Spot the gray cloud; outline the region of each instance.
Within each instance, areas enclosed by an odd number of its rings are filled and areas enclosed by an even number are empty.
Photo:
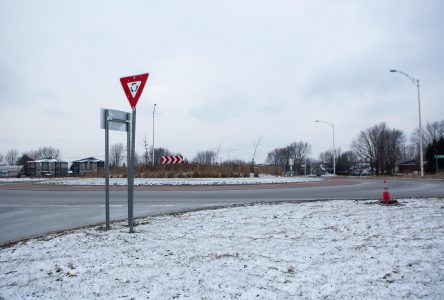
[[[442,118],[444,90],[444,22],[442,1],[341,1],[226,1],[215,3],[200,1],[155,2],[136,1],[129,3],[117,1],[59,3],[50,0],[29,3],[3,1],[0,5],[0,35],[2,42],[0,61],[0,102],[5,123],[12,124],[19,115],[23,120],[13,133],[2,129],[0,136],[1,141],[16,141],[20,136],[19,150],[27,150],[43,142],[56,145],[65,133],[70,137],[63,141],[61,152],[70,157],[101,153],[103,149],[101,132],[97,125],[98,112],[101,107],[130,110],[117,79],[123,76],[150,71],[151,77],[138,105],[140,134],[151,131],[151,115],[153,102],[158,104],[159,144],[174,147],[191,157],[202,148],[214,147],[221,141],[238,149],[237,154],[248,153],[241,142],[263,136],[262,160],[269,148],[281,146],[298,139],[312,143],[314,152],[324,151],[330,144],[324,129],[313,123],[315,119],[325,119],[338,124],[338,145],[345,149],[359,130],[383,120],[409,133],[416,125],[415,89],[403,78],[387,72],[392,68],[401,69],[421,79],[424,103],[423,108],[424,121]],[[16,146],[10,143],[1,143],[0,153]],[[194,132],[199,132],[199,143],[188,143]],[[31,121],[37,116],[39,121],[30,134]],[[180,130],[182,140],[168,134]],[[78,143],[79,138],[89,143]]]

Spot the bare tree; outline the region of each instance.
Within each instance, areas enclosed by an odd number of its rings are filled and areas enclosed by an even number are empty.
[[[437,121],[429,123],[426,124],[423,131],[423,145],[424,149],[423,150],[425,154],[425,152],[427,147],[433,143],[434,141],[436,142],[444,138],[444,120],[440,120],[442,121]],[[419,132],[419,128],[416,128],[414,132],[412,133],[411,138],[411,142],[417,145],[418,145],[417,148],[418,152],[417,152],[416,156],[419,157],[419,138],[420,134]]]
[[[311,145],[305,142],[296,142],[292,143],[285,147],[275,149],[267,154],[266,161],[269,163],[282,166],[285,166],[290,158],[294,159],[295,166],[295,170],[299,170],[300,165],[302,165],[305,159],[311,152]]]
[[[46,146],[48,147],[41,147],[37,150],[33,150],[26,153],[25,154],[35,160],[46,159],[60,159],[60,150],[55,148],[51,146]]]
[[[154,151],[154,160],[156,164],[159,164],[160,160],[161,157],[164,156],[173,155],[173,153],[167,149],[165,148],[155,148]],[[149,161],[153,161],[152,155],[153,151],[153,147],[149,147],[151,148],[149,153],[150,155],[149,157]]]
[[[400,162],[405,162],[412,161],[416,159],[418,159],[418,146],[412,143],[408,143],[408,144],[401,145],[400,150]]]
[[[11,149],[10,151],[9,149],[5,156],[6,163],[9,165],[16,165],[18,158],[19,153],[17,149]]]
[[[50,146],[48,147],[43,147],[39,148],[38,152],[40,153],[41,158],[46,159],[60,159],[60,150]]]
[[[290,157],[294,159],[295,161],[302,162],[306,157],[308,155],[311,153],[311,145],[305,142],[296,142],[291,144],[287,146]]]
[[[4,159],[4,157],[2,153],[0,153],[0,164],[2,164]]]
[[[373,142],[373,138],[375,128],[370,128],[360,132],[357,138],[352,141],[351,147],[359,159],[364,162],[368,162],[371,167],[371,175],[373,175],[374,168],[376,159],[376,146]]]
[[[384,173],[393,174],[396,170],[396,165],[400,163],[401,153],[401,148],[405,141],[405,137],[402,131],[397,129],[391,129],[387,128],[383,133],[383,142],[381,146],[381,152],[384,153],[381,159],[381,168]]]
[[[143,140],[142,142],[144,147],[144,151],[141,158],[141,162],[146,166],[148,166],[150,162],[150,149],[146,135],[145,135]],[[151,160],[152,162],[152,159]]]
[[[120,166],[124,157],[125,148],[124,147],[122,143],[112,144],[110,151],[110,164],[113,166]]]
[[[399,163],[401,156],[401,148],[404,143],[405,138],[403,132],[400,130],[388,128],[385,123],[381,123],[372,127],[360,132],[358,136],[352,143],[352,148],[360,159],[369,163],[372,171],[372,174],[374,169],[377,175],[386,174],[392,174],[395,170],[396,163]]]
[[[341,154],[339,150],[338,153],[336,166],[336,170],[337,174],[342,175],[349,175],[351,170],[357,163],[357,158],[356,154],[352,151],[345,151],[345,152]]]
[[[285,148],[276,148],[268,153],[267,156],[266,161],[271,164],[275,165],[284,166],[287,164],[289,156],[288,150]]]
[[[198,164],[213,164],[216,162],[217,154],[216,152],[211,150],[206,150],[208,151],[202,151],[197,153],[193,160],[193,162],[197,163]]]
[[[425,129],[426,135],[428,138],[429,142],[438,141],[444,138],[444,120],[440,120],[442,121],[436,121],[431,123],[427,123]]]
[[[257,149],[262,139],[262,137],[259,137],[259,138],[256,144],[255,145],[255,146],[252,159],[252,166],[254,166],[255,157],[256,155]]]

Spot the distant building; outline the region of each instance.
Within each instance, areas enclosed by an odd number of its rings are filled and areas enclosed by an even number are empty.
[[[399,164],[399,173],[406,174],[414,173],[418,173],[419,169],[419,162],[418,162],[415,160],[411,160]]]
[[[0,177],[18,177],[21,175],[22,175],[23,166],[21,165],[17,166],[0,166]]]
[[[371,172],[371,167],[369,163],[365,162],[357,162],[350,170],[350,175],[357,176],[368,176],[372,175]]]
[[[73,175],[83,175],[87,173],[96,173],[104,169],[104,161],[93,157],[89,157],[87,158],[82,159],[74,161],[73,160],[70,170],[71,170]]]
[[[40,159],[42,160],[29,161],[27,162],[26,173],[27,176],[41,177],[50,176],[66,176],[68,173],[68,162],[55,159]]]

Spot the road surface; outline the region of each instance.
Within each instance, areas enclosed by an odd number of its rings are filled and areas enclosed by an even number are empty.
[[[321,184],[283,184],[258,186],[190,187],[147,187],[143,190],[136,190],[134,212],[137,217],[225,206],[264,202],[349,199],[379,199],[382,193],[383,183],[382,179],[357,179],[345,180],[333,179]],[[78,190],[69,187],[55,188],[48,186],[43,191],[37,187],[29,186],[32,190],[20,188],[15,190],[13,185],[0,185],[0,244],[37,236],[48,233],[89,225],[104,223],[105,217],[105,199],[103,186],[92,190]],[[408,180],[390,180],[389,188],[392,198],[444,198],[444,181]],[[110,208],[112,220],[121,220],[127,218],[127,193],[124,186],[110,192]]]

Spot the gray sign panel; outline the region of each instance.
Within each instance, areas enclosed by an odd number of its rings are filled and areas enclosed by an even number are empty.
[[[130,119],[131,118],[131,114],[127,112],[109,109],[101,108],[100,115],[100,123],[101,129],[105,129],[105,111],[108,111],[108,115],[109,127],[110,130],[121,131],[127,132],[128,128],[127,123]]]

